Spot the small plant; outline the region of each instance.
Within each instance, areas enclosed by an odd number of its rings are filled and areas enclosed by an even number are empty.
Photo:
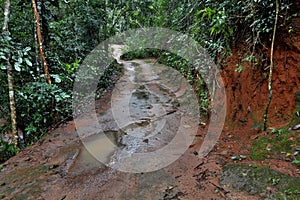
[[[284,133],[284,129],[278,129],[272,127],[268,129],[271,129],[271,133],[274,134],[278,134],[275,136],[278,136]]]
[[[1,140],[0,141],[0,163],[5,161],[16,154],[19,150],[20,149],[16,149],[12,143]]]
[[[248,57],[247,55],[245,59],[244,57],[244,61],[251,62],[249,63],[254,63],[255,65],[258,64],[257,58],[253,55],[248,55]]]
[[[296,189],[295,190],[289,189],[285,190],[284,189],[284,193],[288,195],[299,195],[300,193],[300,191]]]
[[[2,193],[0,193],[0,199],[4,198],[6,195]]]
[[[236,64],[237,67],[235,71],[241,73],[243,69],[243,66],[241,65]]]
[[[280,179],[278,178],[269,178],[268,182],[269,181],[272,185],[277,185],[279,183]]]
[[[300,160],[297,160],[295,157],[293,161],[292,163],[293,163],[300,166]]]

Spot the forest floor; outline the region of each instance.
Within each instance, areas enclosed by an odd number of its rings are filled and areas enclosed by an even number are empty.
[[[163,200],[180,199],[184,200],[217,199],[275,199],[286,198],[290,193],[297,195],[300,190],[291,188],[283,184],[300,185],[300,167],[294,164],[284,156],[268,157],[262,161],[255,161],[251,159],[251,149],[253,142],[265,134],[257,129],[251,129],[251,125],[243,121],[242,126],[234,127],[227,121],[218,142],[207,156],[201,158],[196,154],[201,146],[208,127],[204,125],[198,126],[192,143],[181,157],[168,166],[153,172],[137,173],[122,172],[106,166],[94,158],[85,147],[88,143],[82,141],[77,132],[77,126],[73,120],[49,132],[43,140],[27,148],[16,156],[10,159],[1,166],[0,179],[0,197],[4,199],[53,199],[57,200],[68,199],[110,199]],[[114,129],[114,120],[111,116],[111,98],[114,92],[110,90],[96,101],[96,110],[100,122],[106,123],[106,128],[113,134],[119,132]],[[129,146],[133,143],[145,150],[147,145],[151,145],[152,139],[132,142],[123,137],[122,144]],[[131,67],[149,65],[151,60],[142,60],[128,61]],[[167,116],[166,120],[177,120],[176,111]],[[135,103],[141,106],[143,102],[143,96],[139,96]],[[120,135],[111,137],[116,140],[115,144],[119,143]],[[157,136],[159,140],[167,141],[169,139],[162,136]],[[83,126],[89,127],[88,120]],[[289,194],[283,192],[291,189]],[[154,145],[161,144],[153,142]]]

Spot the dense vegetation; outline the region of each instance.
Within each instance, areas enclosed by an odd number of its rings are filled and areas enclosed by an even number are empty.
[[[261,52],[262,46],[270,46],[270,40],[274,26],[276,4],[274,0],[225,0],[221,1],[213,0],[198,1],[186,0],[151,0],[143,1],[133,0],[123,1],[105,0],[101,1],[93,0],[35,0],[41,24],[36,24],[32,5],[29,1],[21,0],[12,0],[10,8],[9,24],[9,35],[3,31],[0,37],[0,119],[5,118],[6,122],[0,127],[0,161],[3,161],[21,149],[37,141],[51,126],[71,116],[71,108],[72,88],[76,69],[88,53],[102,41],[120,32],[135,28],[160,26],[188,34],[207,49],[220,67],[224,67],[223,63],[227,56],[231,54],[231,48],[240,43],[245,43],[249,47],[245,60],[250,61],[258,70],[261,62],[270,63],[269,58]],[[203,103],[200,107],[205,112],[208,108],[208,94],[202,81],[197,79],[197,71],[190,66],[183,60],[167,52],[141,50],[140,52],[135,52],[135,56],[146,57],[154,53],[161,61],[181,71],[194,85]],[[7,58],[13,68],[13,78],[17,115],[17,126],[24,137],[19,137],[19,142],[17,146],[8,138],[12,128],[11,124],[7,75],[8,66]],[[279,33],[293,32],[293,28],[288,25],[289,19],[295,16],[293,8],[293,1],[285,0],[280,0],[278,28]],[[40,25],[45,56],[49,69],[52,84],[48,84],[45,79],[43,64],[40,57],[37,39],[38,33],[36,27]],[[107,87],[106,82],[112,70],[109,70],[107,76],[101,79],[100,87]],[[7,0],[0,0],[2,5],[1,22],[4,22],[4,7]],[[242,66],[237,66],[238,71],[244,70]]]

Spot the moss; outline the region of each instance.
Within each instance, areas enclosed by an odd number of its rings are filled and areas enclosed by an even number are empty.
[[[228,165],[224,168],[222,177],[220,179],[220,183],[228,185],[239,190],[244,191],[250,194],[264,194],[263,196],[273,199],[280,199],[285,196],[289,198],[286,199],[300,199],[300,179],[277,172],[268,168],[263,167],[259,166],[237,165]],[[271,195],[268,188],[273,188]]]
[[[272,133],[267,134],[269,135],[262,136],[255,140],[251,148],[250,153],[250,157],[254,160],[262,160],[266,159],[269,155],[278,156],[282,154],[282,152],[291,153],[291,154],[295,151],[300,140],[298,132],[292,131],[291,132],[287,131],[287,126],[286,128],[277,130],[272,130]]]
[[[265,160],[269,154],[269,151],[267,150],[267,146],[269,143],[269,138],[267,136],[263,136],[259,138],[254,142],[250,151],[250,155],[251,159],[256,160]]]
[[[144,60],[145,63],[154,63],[154,61],[152,60]]]
[[[295,96],[296,104],[296,108],[294,114],[290,123],[289,126],[292,126],[296,124],[300,124],[300,91],[298,91]]]
[[[40,196],[40,195],[43,191],[41,188],[42,182],[45,181],[39,178],[44,174],[48,172],[48,168],[46,166],[40,165],[38,166],[30,167],[19,169],[14,170],[5,175],[6,176],[2,175],[3,186],[0,187],[0,194],[4,195],[4,196],[13,194],[15,200],[16,199],[35,199]]]

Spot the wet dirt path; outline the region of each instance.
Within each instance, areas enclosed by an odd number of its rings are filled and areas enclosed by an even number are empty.
[[[88,135],[79,139],[73,121],[53,131],[40,143],[28,148],[4,164],[1,174],[0,185],[0,193],[5,195],[4,199],[82,199],[145,200],[160,200],[183,199],[187,200],[212,199],[255,199],[250,196],[235,192],[233,193],[219,185],[219,178],[222,172],[221,166],[224,162],[221,157],[214,155],[201,159],[196,155],[205,134],[205,129],[194,125],[198,121],[197,116],[189,115],[184,115],[188,110],[187,106],[190,102],[179,99],[186,94],[186,84],[173,84],[169,82],[164,84],[157,84],[157,80],[167,80],[157,76],[157,74],[175,76],[169,73],[164,73],[160,67],[156,68],[149,61],[143,60],[126,61],[117,60],[124,64],[125,74],[118,82],[114,90],[96,102],[96,108],[99,122],[101,126],[102,132],[98,134]],[[132,162],[126,163],[129,155],[123,152],[140,153],[146,153],[161,149],[176,137],[178,131],[186,137],[190,137],[189,141],[176,141],[177,148],[168,153],[180,154],[171,164],[153,172],[153,165],[159,165],[163,161],[153,155],[150,161],[141,159],[137,164],[150,172],[129,173],[116,170],[120,164],[126,167],[133,167]],[[81,120],[81,126],[89,128],[89,120]],[[177,152],[181,147],[185,148],[185,152]],[[102,160],[107,166],[99,162],[96,158]],[[111,143],[106,142],[108,137]],[[139,168],[134,168],[137,172]]]

